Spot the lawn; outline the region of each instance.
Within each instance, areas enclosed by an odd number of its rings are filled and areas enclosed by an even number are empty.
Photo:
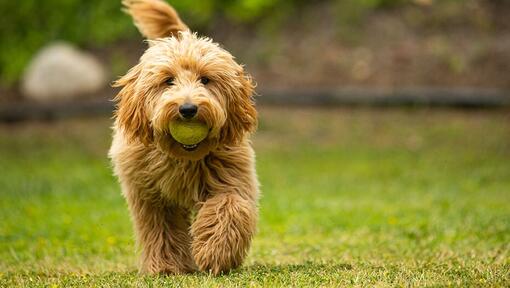
[[[139,276],[136,271],[136,253],[127,209],[106,157],[110,136],[108,118],[70,120],[43,124],[32,123],[0,126],[0,286],[82,287],[87,286],[117,287],[190,286],[309,286],[506,286],[510,286],[510,114],[506,111],[465,111],[418,109],[300,109],[262,108],[259,130],[254,139],[263,194],[258,232],[244,267],[217,278],[204,273],[182,276]]]

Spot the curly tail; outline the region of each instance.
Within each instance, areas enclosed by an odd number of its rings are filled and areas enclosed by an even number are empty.
[[[179,31],[187,31],[189,29],[182,21],[174,8],[162,0],[123,0],[122,2],[125,12],[132,16],[135,25],[143,36],[149,39],[155,39],[173,36],[177,37]]]

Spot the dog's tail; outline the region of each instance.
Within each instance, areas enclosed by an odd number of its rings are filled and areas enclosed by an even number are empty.
[[[132,16],[135,24],[142,35],[149,39],[154,39],[172,36],[178,36],[178,31],[187,31],[189,29],[181,20],[174,8],[162,0],[123,0],[122,2],[125,12]]]

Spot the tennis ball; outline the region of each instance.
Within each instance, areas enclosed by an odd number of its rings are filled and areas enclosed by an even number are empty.
[[[208,126],[205,123],[197,121],[187,121],[177,120],[171,122],[169,126],[170,133],[175,140],[180,143],[186,145],[192,145],[197,144],[206,138],[208,134],[209,130]]]

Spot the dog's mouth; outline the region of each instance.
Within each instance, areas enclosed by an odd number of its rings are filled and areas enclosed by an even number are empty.
[[[187,145],[185,144],[181,144],[184,150],[189,151],[187,152],[191,152],[195,150],[196,150],[200,143],[196,143],[198,144]]]

